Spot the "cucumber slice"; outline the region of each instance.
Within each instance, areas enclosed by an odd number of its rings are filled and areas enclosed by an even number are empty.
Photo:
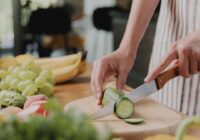
[[[117,117],[122,118],[120,119],[125,119],[131,117],[133,114],[134,110],[134,106],[132,101],[126,97],[122,97],[116,102],[114,110]]]
[[[125,122],[131,124],[136,125],[140,124],[144,122],[144,119],[140,118],[131,118],[129,119],[124,119]]]
[[[114,88],[110,87],[109,87],[104,90],[104,94],[102,102],[103,106],[104,106],[113,101],[117,101],[120,97],[124,95],[122,92]]]
[[[103,106],[104,106],[111,102],[116,101],[117,101],[114,108],[114,113],[115,111],[116,116],[122,119],[124,119],[128,118],[132,116],[134,111],[134,105],[132,101],[126,97],[122,96],[125,95],[120,91],[114,88],[110,87],[109,87],[104,90],[104,94],[102,102]]]

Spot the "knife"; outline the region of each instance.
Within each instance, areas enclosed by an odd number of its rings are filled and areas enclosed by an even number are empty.
[[[156,77],[155,80],[152,81],[148,83],[145,83],[138,87],[131,93],[122,96],[128,97],[131,101],[136,102],[146,97],[151,95],[160,89],[170,80],[178,76],[179,76],[178,67],[174,67],[167,70]],[[91,115],[91,118],[94,120],[102,118],[107,116],[113,113],[114,112],[114,108],[116,101],[112,101],[114,102],[111,102]]]

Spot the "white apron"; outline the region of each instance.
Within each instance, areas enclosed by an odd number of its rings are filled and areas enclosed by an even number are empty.
[[[182,38],[188,34],[193,32],[198,29],[200,29],[200,0],[162,0],[160,12],[154,41],[154,45],[151,59],[150,63],[149,72],[150,72],[159,64],[161,60],[169,50],[172,43],[177,40]],[[152,96],[152,98],[165,105],[175,110],[180,111],[189,115],[200,115],[200,74],[196,74],[190,78],[186,78],[179,77],[172,80],[161,90],[156,94]]]

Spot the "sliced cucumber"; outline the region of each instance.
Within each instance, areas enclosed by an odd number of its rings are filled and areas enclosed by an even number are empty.
[[[116,102],[115,107],[114,109],[115,113],[119,118],[124,119],[128,118],[132,116],[134,111],[134,106],[132,101],[126,97],[122,97]]]
[[[130,118],[128,119],[124,119],[125,122],[131,124],[136,125],[140,124],[144,122],[144,119],[140,118]]]
[[[132,101],[126,97],[122,96],[125,95],[120,91],[114,88],[110,87],[104,90],[104,94],[102,102],[103,106],[104,106],[113,101],[117,101],[114,108],[114,113],[115,111],[116,116],[122,119],[124,119],[128,118],[132,116],[134,111],[134,105]]]
[[[114,88],[110,87],[109,87],[104,90],[104,94],[102,102],[103,106],[104,106],[113,101],[117,101],[120,97],[124,95],[122,92]]]

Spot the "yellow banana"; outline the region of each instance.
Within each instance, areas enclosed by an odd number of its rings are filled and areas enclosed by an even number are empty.
[[[65,66],[73,64],[75,61],[81,57],[81,53],[80,52],[78,53],[69,55],[60,57],[50,58],[44,58],[38,59],[36,60],[36,64],[37,64],[45,68],[47,67],[48,68],[56,68]]]
[[[81,62],[81,58],[79,58],[74,64],[66,66],[66,67],[59,68],[57,69],[53,69],[52,71],[54,79],[55,82],[58,83],[66,81],[71,79],[75,77],[75,75],[76,77],[79,71],[79,67]]]
[[[74,55],[63,58],[55,60],[54,60],[50,63],[44,64],[40,66],[43,68],[51,69],[51,70],[60,68],[68,66],[73,64],[77,61],[75,60],[81,59],[81,53],[76,53],[78,54]]]
[[[51,58],[47,58],[35,59],[32,55],[28,54],[24,54],[16,56],[16,59],[19,64],[22,64],[27,61],[31,60],[35,61],[36,64],[42,66],[40,67],[52,69],[57,68],[65,67],[65,66],[73,64],[74,62],[82,56],[82,55],[79,51],[79,53],[69,55],[60,57]],[[6,59],[6,62],[10,61]],[[11,59],[11,57],[8,58]],[[15,58],[13,57],[12,57],[13,59]]]
[[[85,61],[81,61],[79,68],[79,70],[78,75],[79,75],[85,72],[87,67],[87,66]]]
[[[35,60],[34,56],[33,56],[29,54],[24,54],[16,56],[16,58],[15,58],[18,63],[21,64],[25,63],[27,61],[35,61]]]

